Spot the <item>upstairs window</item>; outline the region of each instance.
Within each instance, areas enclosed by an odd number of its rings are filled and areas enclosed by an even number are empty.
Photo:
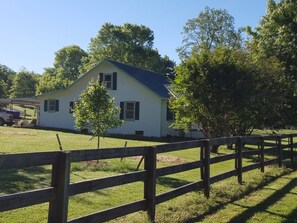
[[[107,89],[110,90],[117,90],[117,73],[115,72],[113,73],[100,73],[100,82],[106,85]]]
[[[103,83],[106,85],[107,89],[112,89],[112,75],[110,74],[107,74],[103,75]]]

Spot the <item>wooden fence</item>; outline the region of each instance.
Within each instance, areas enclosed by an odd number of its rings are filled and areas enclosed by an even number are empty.
[[[297,147],[297,143],[293,142],[297,134],[290,134],[290,135],[240,137],[221,138],[198,140],[153,146],[144,147],[101,149],[50,152],[0,155],[0,170],[15,168],[21,168],[45,165],[52,165],[52,172],[51,187],[35,190],[11,194],[0,196],[0,212],[29,206],[42,203],[49,202],[48,222],[53,223],[83,223],[102,222],[110,220],[135,212],[142,211],[146,211],[151,221],[154,222],[156,205],[176,197],[195,190],[202,189],[206,197],[209,197],[211,184],[233,176],[237,176],[238,183],[242,184],[242,173],[258,168],[263,172],[266,165],[275,164],[282,165],[282,161],[289,158],[293,162],[295,153],[294,148]],[[68,205],[69,197],[75,195],[130,183],[139,181],[144,181],[144,199],[81,217],[68,221]],[[70,176],[71,162],[76,162],[127,157],[144,156],[144,170],[137,171],[110,177],[88,180],[80,182],[70,183]],[[156,180],[158,177],[190,170],[200,168],[201,177],[200,181],[190,183],[172,190],[168,192],[156,195]],[[156,168],[157,154],[181,150],[189,149],[194,148],[200,149],[200,160],[167,167]],[[211,177],[211,165],[228,160],[234,160],[235,165],[233,170]],[[225,145],[227,144],[234,144],[236,148],[233,153],[210,158],[210,152],[211,146],[218,145]],[[250,165],[243,166],[243,158],[249,157],[254,155],[258,155],[258,161]]]

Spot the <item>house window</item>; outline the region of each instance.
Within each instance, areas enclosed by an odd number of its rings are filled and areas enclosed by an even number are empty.
[[[166,120],[169,121],[173,121],[174,119],[174,114],[172,110],[170,108],[168,104],[167,105]]]
[[[100,73],[100,82],[106,85],[107,89],[110,90],[116,90],[117,88],[117,73],[115,72],[113,73]]]
[[[69,104],[69,113],[73,113],[73,109],[75,108],[75,103],[77,103],[77,101],[70,101]]]
[[[59,100],[55,100],[51,99],[49,100],[45,100],[44,103],[44,111],[49,112],[58,112],[59,110]]]
[[[125,115],[124,113],[125,120],[134,120],[135,118],[135,102],[126,102],[125,105]]]
[[[103,83],[106,85],[107,89],[112,89],[112,75],[110,74],[104,74],[103,79]]]
[[[139,120],[139,102],[129,101],[125,101],[127,102],[121,102],[120,105],[121,108],[120,119],[129,120],[127,121]]]
[[[135,135],[140,136],[144,136],[144,131],[140,130],[136,130],[135,133]]]

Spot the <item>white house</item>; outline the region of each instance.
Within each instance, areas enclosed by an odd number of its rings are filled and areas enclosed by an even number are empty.
[[[174,130],[169,127],[172,121],[172,114],[168,109],[168,103],[169,93],[167,87],[170,84],[166,76],[161,74],[138,68],[109,60],[104,60],[65,89],[50,92],[36,97],[41,103],[38,122],[40,127],[48,127],[75,130],[74,119],[71,109],[73,107],[74,101],[78,101],[83,90],[85,90],[90,80],[101,80],[107,85],[109,96],[114,97],[117,105],[122,109],[118,119],[124,119],[124,124],[117,128],[108,130],[112,134],[128,134],[148,136],[159,137],[170,135],[178,135],[179,131]]]

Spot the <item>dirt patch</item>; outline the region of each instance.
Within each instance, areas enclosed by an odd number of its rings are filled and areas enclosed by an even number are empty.
[[[170,163],[179,164],[188,162],[188,160],[184,158],[174,156],[166,155],[157,155],[157,162],[166,163]],[[141,156],[134,156],[136,157],[131,157],[131,159],[141,160]]]
[[[158,162],[167,163],[172,163],[179,164],[187,162],[187,160],[183,158],[179,157],[172,156],[166,155],[157,155],[157,160]]]
[[[32,133],[34,132],[20,131],[0,131],[0,134],[7,135],[20,135],[31,136],[35,136],[38,134]]]

